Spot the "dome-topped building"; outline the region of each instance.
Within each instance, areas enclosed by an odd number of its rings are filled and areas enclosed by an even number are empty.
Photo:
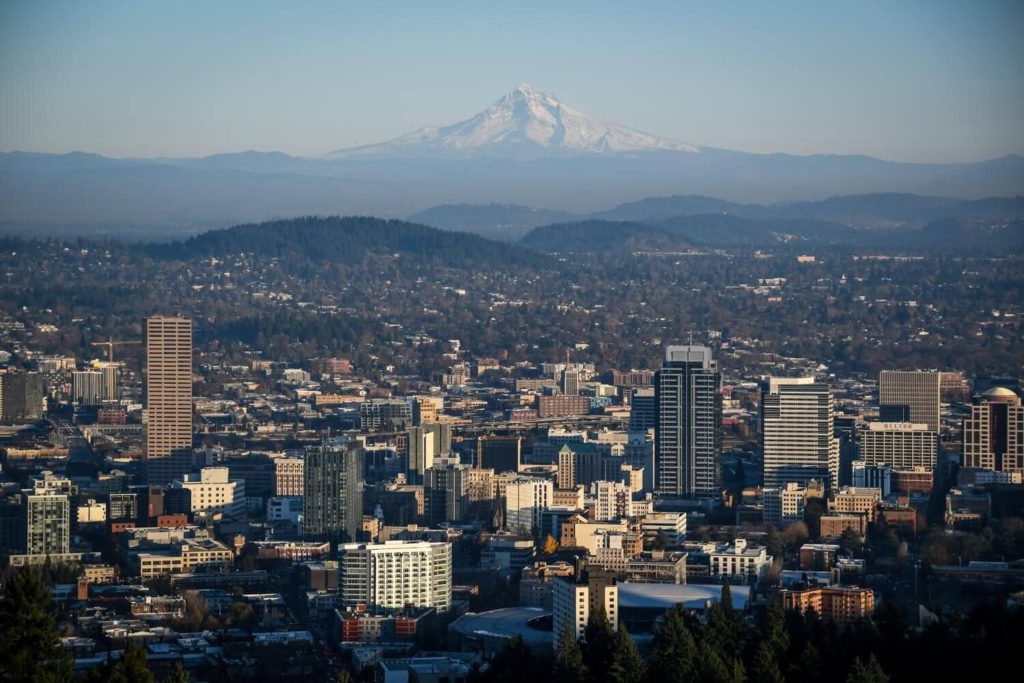
[[[1018,476],[1024,476],[1024,408],[1017,393],[1007,387],[997,386],[984,391],[971,408],[971,414],[964,422],[964,446],[963,463],[965,467],[978,468],[1000,472],[1014,473]]]
[[[997,386],[989,389],[981,394],[981,400],[989,402],[1007,403],[1014,405],[1021,405],[1021,398],[1012,390],[1005,387]]]

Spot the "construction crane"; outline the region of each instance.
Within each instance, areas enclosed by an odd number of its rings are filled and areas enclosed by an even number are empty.
[[[124,345],[134,345],[141,344],[142,340],[114,340],[110,336],[107,341],[97,342],[92,342],[92,345],[97,346],[102,346],[107,347],[108,353],[108,362],[113,363],[114,361],[114,347]]]

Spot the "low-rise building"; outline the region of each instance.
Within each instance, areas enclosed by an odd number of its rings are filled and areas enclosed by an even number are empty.
[[[835,493],[828,503],[828,511],[844,514],[864,514],[869,524],[874,521],[875,510],[882,498],[880,489],[875,488],[853,487],[844,487]]]
[[[838,538],[848,529],[853,530],[857,535],[861,537],[865,536],[867,528],[867,517],[863,514],[850,514],[828,513],[820,516],[820,536],[826,538]]]
[[[746,539],[735,539],[733,543],[709,554],[711,573],[718,576],[747,578],[752,577],[759,578],[765,574],[770,565],[772,558],[768,556],[765,547],[748,547]]]
[[[669,547],[675,547],[681,545],[686,540],[687,526],[687,516],[685,512],[654,512],[643,517],[639,522],[644,538],[644,542],[648,544],[655,542],[659,534],[662,534]]]
[[[220,513],[230,516],[239,516],[244,512],[245,498],[245,486],[243,480],[229,480],[229,467],[208,467],[202,469],[198,477],[194,475],[186,475],[180,480],[172,482],[172,488],[186,490],[190,495],[190,510],[193,514],[199,512],[210,514]]]
[[[764,507],[763,518],[765,523],[774,525],[778,527],[784,527],[790,523],[803,520],[804,512],[804,504],[806,497],[807,489],[796,482],[789,482],[780,488],[765,488],[763,494],[763,501]]]
[[[849,586],[832,586],[780,591],[783,609],[805,612],[809,609],[815,611],[823,619],[842,624],[852,623],[870,617],[874,609],[874,595],[872,589]]]

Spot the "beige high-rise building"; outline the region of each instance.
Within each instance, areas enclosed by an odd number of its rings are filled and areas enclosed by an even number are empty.
[[[275,496],[304,496],[304,462],[303,458],[281,457],[275,459]]]
[[[925,424],[872,422],[868,424],[868,429],[860,432],[861,458],[867,466],[887,465],[895,470],[908,471],[918,467],[934,470],[937,461],[938,445],[938,433]]]
[[[191,470],[193,425],[192,420],[192,354],[193,323],[190,319],[168,316],[157,316],[146,319],[147,377],[146,471],[149,484],[163,485],[182,477]]]
[[[937,372],[883,370],[880,374],[879,389],[880,418],[882,422],[906,422],[927,424],[929,430],[938,432],[940,428],[940,384],[941,374]]]
[[[1019,397],[1009,388],[995,387],[983,393],[971,407],[971,415],[964,420],[964,467],[1003,472],[1024,472],[1024,408]]]

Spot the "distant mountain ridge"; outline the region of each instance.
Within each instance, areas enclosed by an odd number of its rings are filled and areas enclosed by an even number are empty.
[[[761,219],[782,202],[791,204],[774,217],[797,216],[797,204],[841,195],[904,194],[974,200],[1024,195],[1024,156],[1012,155],[976,163],[900,163],[859,155],[758,154],[700,146],[601,121],[584,114],[550,94],[523,84],[474,116],[449,125],[428,127],[392,140],[313,157],[297,157],[273,151],[250,151],[195,158],[115,159],[82,152],[55,155],[20,152],[0,153],[0,232],[10,234],[111,235],[145,240],[173,238],[242,223],[305,215],[375,215],[395,218],[422,214],[439,225],[438,205],[518,205],[567,214],[536,222],[520,209],[517,217],[506,211],[504,228],[471,216],[473,209],[451,211],[444,220],[509,240],[515,240],[537,225],[593,217],[610,220],[634,220],[642,207],[645,222],[687,214],[726,213]],[[801,217],[828,220],[865,220],[863,206],[854,218],[844,218],[842,205],[808,207]],[[664,197],[660,208],[643,197]],[[899,219],[921,221],[920,215],[905,215]],[[689,203],[682,211],[672,203]]]

